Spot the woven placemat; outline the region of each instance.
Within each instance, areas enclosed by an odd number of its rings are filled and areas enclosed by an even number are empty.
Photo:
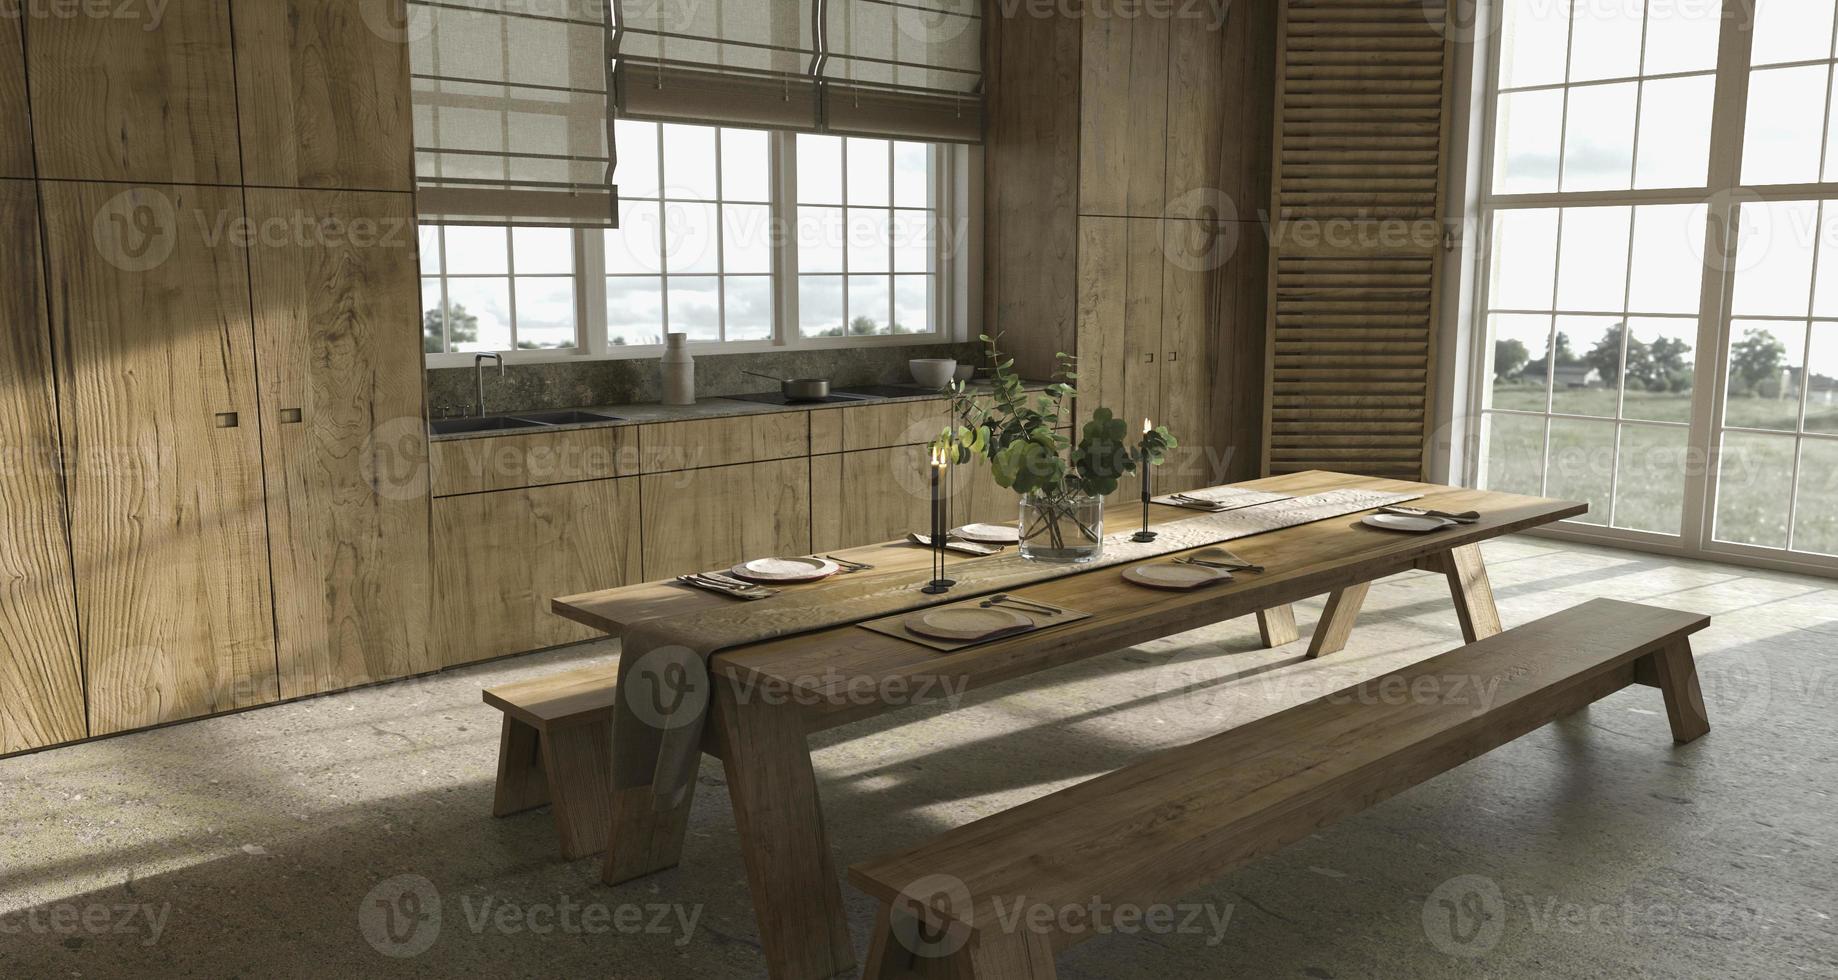
[[[1091,614],[1061,607],[1059,614],[1049,615],[1016,605],[1000,604],[996,607],[1019,614],[1033,620],[1037,627],[1021,632],[1003,633],[993,637],[966,641],[955,641],[923,636],[908,629],[905,622],[911,617],[944,609],[964,607],[979,608],[987,598],[980,596],[962,602],[936,606],[857,624],[863,628],[928,647],[943,652],[953,652],[988,643],[1020,636],[1029,636],[1066,624],[1090,618]],[[1017,598],[1028,599],[1016,592]]]

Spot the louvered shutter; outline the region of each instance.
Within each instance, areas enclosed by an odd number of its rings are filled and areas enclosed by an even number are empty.
[[[1269,475],[1319,469],[1410,479],[1426,476],[1434,384],[1438,280],[1444,252],[1444,193],[1453,47],[1448,8],[1442,0],[1284,0],[1278,38],[1264,469]]]

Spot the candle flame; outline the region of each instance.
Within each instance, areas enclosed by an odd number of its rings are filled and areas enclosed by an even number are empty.
[[[1143,425],[1143,433],[1146,435],[1152,431],[1153,427],[1152,420],[1145,418]]]

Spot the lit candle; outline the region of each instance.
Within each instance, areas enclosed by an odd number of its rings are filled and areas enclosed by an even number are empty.
[[[1149,529],[1149,511],[1152,500],[1151,477],[1151,462],[1147,439],[1153,430],[1152,419],[1145,418],[1143,425],[1143,441],[1140,452],[1141,474],[1141,499],[1143,514],[1143,527],[1131,539],[1140,543],[1155,541],[1158,535]]]

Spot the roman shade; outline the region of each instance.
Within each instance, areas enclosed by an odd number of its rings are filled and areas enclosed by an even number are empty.
[[[617,0],[614,88],[618,113],[625,118],[978,143],[982,135],[982,32],[979,0]]]
[[[410,42],[417,160],[417,193],[419,217],[430,222],[614,227],[617,220],[609,100],[612,0],[411,0],[406,30]]]

